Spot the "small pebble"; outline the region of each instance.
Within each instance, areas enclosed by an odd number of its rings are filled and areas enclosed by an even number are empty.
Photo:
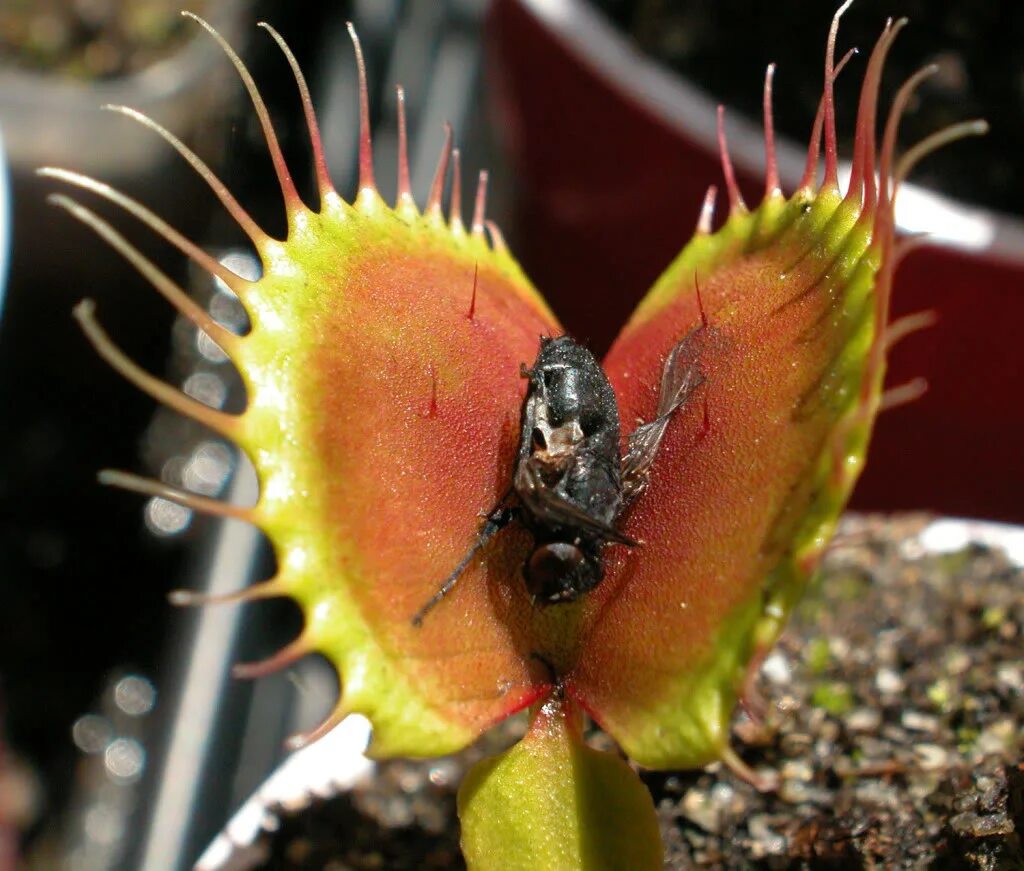
[[[946,653],[945,660],[945,669],[949,675],[959,675],[963,674],[970,668],[971,658],[966,652],[959,648],[952,648]]]
[[[813,769],[807,761],[801,760],[788,760],[782,767],[780,772],[782,777],[789,780],[811,781],[815,775]]]
[[[1003,663],[997,667],[996,674],[997,683],[1007,689],[1020,694],[1024,694],[1024,667],[1019,663]]]
[[[811,736],[797,732],[793,732],[782,737],[780,744],[780,750],[782,754],[788,757],[799,757],[811,747],[813,743]]]
[[[869,778],[861,781],[855,785],[854,792],[858,801],[865,805],[892,808],[898,807],[900,803],[900,798],[896,787],[882,780]]]
[[[1000,720],[985,729],[978,737],[975,748],[982,754],[987,755],[998,755],[1006,751],[1015,737],[1013,723],[1008,720]]]
[[[724,808],[730,805],[735,795],[735,789],[729,784],[724,782],[720,782],[713,785],[709,794],[709,799],[711,804],[719,808]]]
[[[750,817],[747,824],[748,831],[752,840],[752,852],[756,858],[775,855],[783,855],[786,847],[786,838],[771,828],[769,815],[760,814]]]
[[[872,708],[862,707],[854,710],[847,715],[845,722],[848,729],[855,732],[876,732],[881,724],[881,713],[878,709]]]
[[[1001,809],[1004,803],[1005,789],[1005,784],[1000,782],[992,784],[985,789],[979,799],[978,806],[981,811],[990,812],[996,811]]]
[[[718,833],[721,823],[721,814],[718,809],[713,807],[709,798],[708,793],[701,789],[691,788],[684,796],[682,802],[682,811],[684,816],[706,831],[714,834]]]
[[[832,806],[835,801],[835,795],[831,790],[821,787],[816,787],[806,782],[798,780],[783,780],[779,790],[779,795],[782,800],[795,805],[807,803],[825,806]]]
[[[389,770],[389,774],[401,791],[410,794],[418,791],[423,786],[426,774],[421,765],[396,763],[394,767]]]
[[[932,772],[926,773],[919,771],[910,773],[907,790],[910,797],[918,802],[924,801],[934,794],[941,784],[943,774],[939,772]]]
[[[1006,814],[979,815],[971,812],[959,814],[951,819],[950,824],[954,831],[961,836],[986,837],[1001,834],[1013,834],[1014,828],[1012,823]]]
[[[842,731],[840,724],[833,720],[825,720],[821,725],[818,731],[818,735],[819,741],[833,742],[839,739]]]
[[[841,636],[829,637],[828,643],[829,651],[837,661],[842,662],[848,658],[850,651],[850,644],[849,640]]]
[[[888,668],[881,668],[877,673],[875,679],[875,685],[879,692],[885,695],[892,695],[903,691],[905,687],[905,683],[898,673],[892,669]]]
[[[973,793],[962,793],[954,798],[952,808],[958,814],[968,811],[972,811],[976,809],[978,804],[978,796]]]
[[[914,751],[919,767],[926,771],[940,770],[948,766],[949,754],[942,746],[934,744],[923,743],[915,746]]]
[[[904,745],[909,743],[910,739],[907,732],[900,726],[890,723],[884,723],[880,731],[881,737],[895,745]]]
[[[454,760],[448,759],[442,759],[431,765],[428,775],[430,782],[436,786],[446,786],[454,782],[461,772],[460,766]]]
[[[901,719],[902,725],[907,729],[914,731],[932,734],[938,731],[940,726],[939,720],[935,717],[918,711],[908,710],[903,712]]]
[[[788,661],[784,655],[776,650],[765,659],[761,669],[762,673],[772,682],[780,685],[789,683],[792,675],[790,666]]]
[[[401,797],[397,796],[384,803],[381,809],[382,821],[391,827],[402,827],[410,825],[414,819],[414,814],[410,803]]]
[[[836,754],[836,747],[835,742],[821,738],[814,743],[813,755],[815,759],[819,764],[833,759]]]
[[[975,787],[983,793],[983,794],[997,787],[997,783],[995,779],[984,774],[980,774],[975,777]]]
[[[854,741],[854,746],[859,750],[862,757],[867,760],[888,759],[891,754],[891,746],[886,742],[874,737],[866,735],[857,735]]]

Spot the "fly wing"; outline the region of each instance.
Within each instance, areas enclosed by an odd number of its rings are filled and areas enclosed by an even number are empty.
[[[697,361],[696,347],[698,334],[707,327],[702,326],[693,330],[672,348],[663,367],[656,419],[638,427],[630,434],[622,465],[623,506],[627,505],[640,495],[646,487],[650,471],[672,415],[685,403],[693,392],[704,380]]]
[[[537,519],[548,525],[572,527],[587,532],[605,540],[633,546],[638,545],[637,541],[590,514],[566,499],[545,483],[536,464],[531,458],[519,465],[515,478],[515,491],[529,512]]]

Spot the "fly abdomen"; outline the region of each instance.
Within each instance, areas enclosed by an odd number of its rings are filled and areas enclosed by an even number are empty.
[[[548,605],[571,602],[595,587],[604,575],[599,556],[588,549],[569,542],[558,541],[540,545],[535,549],[523,568],[524,581],[531,598],[537,605]]]

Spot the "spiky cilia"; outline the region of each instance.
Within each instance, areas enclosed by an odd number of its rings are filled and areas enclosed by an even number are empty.
[[[423,213],[411,196],[400,90],[398,191],[394,207],[383,202],[374,184],[367,92],[359,44],[353,31],[360,81],[360,189],[350,204],[337,195],[329,177],[308,88],[285,41],[265,23],[293,70],[309,130],[319,202],[314,211],[299,198],[257,88],[237,55],[200,19],[238,69],[261,123],[286,207],[287,236],[276,240],[263,231],[196,155],[155,122],[126,107],[110,107],[154,130],[192,164],[248,237],[264,268],[258,281],[241,278],[131,198],[99,182],[60,168],[40,171],[122,206],[239,296],[252,325],[245,336],[229,332],[97,214],[62,194],[51,198],[120,251],[180,312],[226,351],[244,379],[248,406],[238,416],[205,406],[137,368],[105,335],[88,300],[75,313],[99,353],[140,389],[238,443],[255,464],[261,487],[255,506],[233,506],[120,472],[102,472],[102,481],[259,525],[275,547],[279,573],[263,583],[216,600],[179,592],[178,602],[205,603],[287,596],[299,603],[306,621],[299,637],[271,659],[241,669],[255,675],[319,651],[336,666],[342,687],[337,707],[311,739],[354,711],[370,717],[375,755],[431,756],[463,748],[494,722],[533,705],[528,741],[471,776],[460,799],[472,867],[514,867],[513,854],[538,867],[656,867],[649,843],[613,866],[601,865],[601,813],[576,827],[577,842],[558,839],[557,820],[539,809],[571,784],[601,783],[627,796],[615,817],[650,841],[654,808],[627,784],[628,770],[580,748],[579,711],[589,712],[636,762],[657,768],[689,767],[721,758],[752,779],[728,744],[728,721],[738,695],[755,707],[749,677],[778,635],[820,557],[864,460],[872,422],[881,404],[886,342],[924,320],[886,327],[895,263],[893,204],[899,184],[916,161],[943,142],[982,130],[978,121],[941,131],[894,163],[897,122],[925,69],[897,92],[879,146],[875,134],[879,84],[886,54],[905,21],[887,24],[866,65],[849,186],[839,191],[833,88],[835,38],[842,7],[833,20],[826,52],[824,95],[812,133],[805,175],[792,197],[781,193],[771,129],[771,66],[765,81],[766,181],[763,201],[751,211],[740,197],[719,123],[730,215],[713,234],[714,188],[703,203],[696,234],[642,302],[604,361],[626,426],[652,417],[663,359],[676,342],[702,322],[701,386],[670,426],[648,488],[627,517],[623,531],[646,546],[610,555],[603,584],[578,602],[546,609],[532,607],[518,575],[530,541],[523,531],[505,530],[467,569],[457,588],[419,629],[410,620],[473,541],[480,519],[509,489],[524,385],[518,367],[534,358],[538,335],[558,335],[560,325],[510,255],[496,227],[485,219],[486,174],[482,173],[470,228],[461,221],[459,160],[449,132]],[[449,214],[441,213],[449,156],[454,167]],[[507,809],[506,825],[494,826],[494,808]],[[825,174],[817,180],[822,135]]]

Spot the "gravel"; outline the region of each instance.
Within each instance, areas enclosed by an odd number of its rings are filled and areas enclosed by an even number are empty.
[[[735,744],[749,766],[777,770],[782,777],[778,793],[761,794],[720,766],[699,774],[644,774],[655,795],[671,868],[891,868],[994,869],[1022,867],[1024,759],[1022,672],[1024,607],[1024,575],[996,551],[979,548],[933,557],[902,546],[927,524],[926,517],[846,517],[817,581],[770,659],[776,659],[768,675],[763,670],[757,686],[768,702],[766,721],[757,725],[741,712],[734,723]],[[692,813],[725,784],[739,798],[713,816]],[[757,733],[756,745],[742,740]]]

